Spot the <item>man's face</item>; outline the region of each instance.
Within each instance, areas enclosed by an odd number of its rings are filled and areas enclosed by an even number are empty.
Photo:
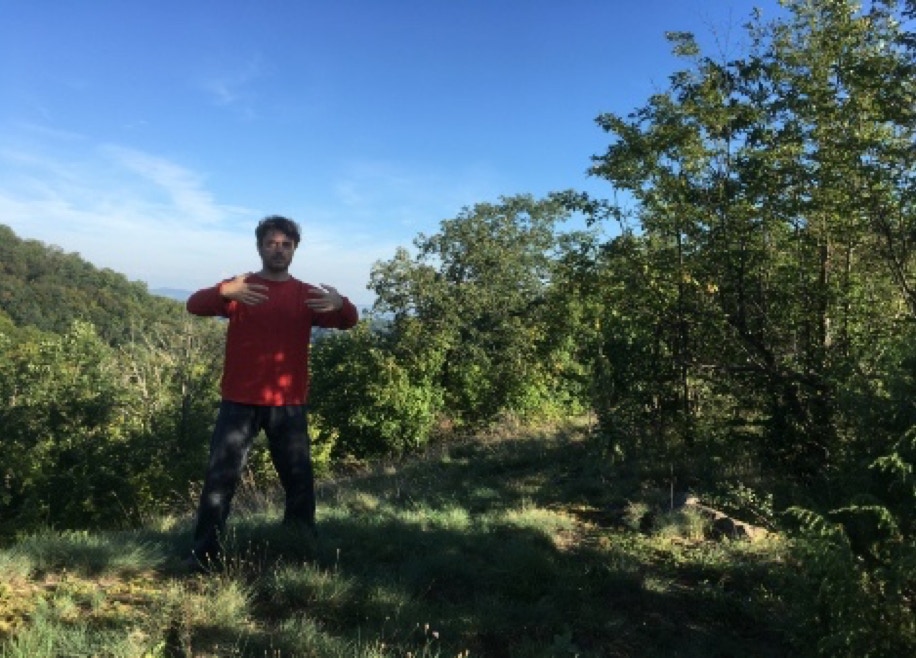
[[[276,273],[286,272],[292,260],[295,249],[294,241],[281,231],[273,230],[267,233],[258,247],[259,254],[262,260],[264,269]]]

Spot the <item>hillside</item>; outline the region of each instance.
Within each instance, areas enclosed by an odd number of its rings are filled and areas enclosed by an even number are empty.
[[[94,325],[102,337],[114,344],[129,340],[132,335],[160,324],[175,325],[183,314],[182,303],[149,293],[145,283],[129,281],[126,277],[111,270],[98,268],[74,253],[67,253],[58,247],[20,238],[7,226],[0,224],[0,308],[18,327],[30,327],[61,334],[76,320],[88,321]]]
[[[805,583],[790,569],[785,541],[773,536],[757,542],[711,540],[703,516],[668,509],[665,492],[645,491],[612,468],[598,446],[580,428],[560,432],[506,437],[480,437],[432,450],[424,458],[357,470],[344,477],[320,482],[318,544],[286,534],[278,526],[277,496],[248,488],[239,495],[230,530],[232,550],[225,573],[207,576],[186,576],[177,565],[188,547],[191,503],[172,518],[153,520],[144,530],[124,533],[47,533],[23,537],[0,552],[0,656],[102,655],[143,656],[801,656],[816,630],[793,618],[793,598],[803,598]]]

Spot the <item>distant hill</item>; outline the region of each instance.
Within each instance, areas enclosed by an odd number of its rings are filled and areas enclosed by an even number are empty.
[[[62,334],[77,320],[91,322],[102,337],[112,344],[119,344],[156,326],[177,324],[185,314],[183,304],[173,298],[150,292],[145,283],[129,280],[123,275],[108,269],[98,268],[74,253],[66,253],[61,248],[38,241],[19,238],[9,226],[0,224],[0,308],[18,327],[31,327]]]
[[[182,302],[186,302],[192,293],[192,291],[170,288],[158,288],[150,290],[150,292],[155,295]]]

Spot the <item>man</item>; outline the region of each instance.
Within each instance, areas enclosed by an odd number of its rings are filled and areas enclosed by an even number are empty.
[[[268,439],[270,455],[285,492],[284,523],[302,526],[315,533],[315,494],[306,415],[310,334],[313,326],[346,330],[357,323],[358,313],[354,305],[329,284],[317,287],[292,278],[288,270],[301,238],[298,225],[287,217],[271,216],[261,220],[255,232],[262,268],[258,273],[240,275],[194,293],[187,301],[187,310],[195,315],[228,317],[220,406],[211,440],[209,462],[200,499],[190,567],[207,569],[221,558],[220,538],[230,511],[230,505],[255,436],[263,429]]]

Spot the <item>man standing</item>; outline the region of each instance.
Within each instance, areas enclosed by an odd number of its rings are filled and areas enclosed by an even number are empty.
[[[311,327],[347,329],[356,325],[359,315],[354,305],[330,285],[317,287],[292,278],[288,270],[301,238],[298,225],[287,217],[271,216],[261,220],[255,232],[262,267],[259,273],[240,275],[194,293],[187,301],[187,310],[195,315],[228,317],[220,406],[211,440],[209,461],[199,504],[193,552],[188,564],[193,568],[207,568],[221,557],[220,541],[230,509],[230,505],[255,436],[263,429],[267,437],[270,455],[285,492],[284,524],[299,524],[315,533],[315,493],[306,415],[309,382],[308,365]]]

